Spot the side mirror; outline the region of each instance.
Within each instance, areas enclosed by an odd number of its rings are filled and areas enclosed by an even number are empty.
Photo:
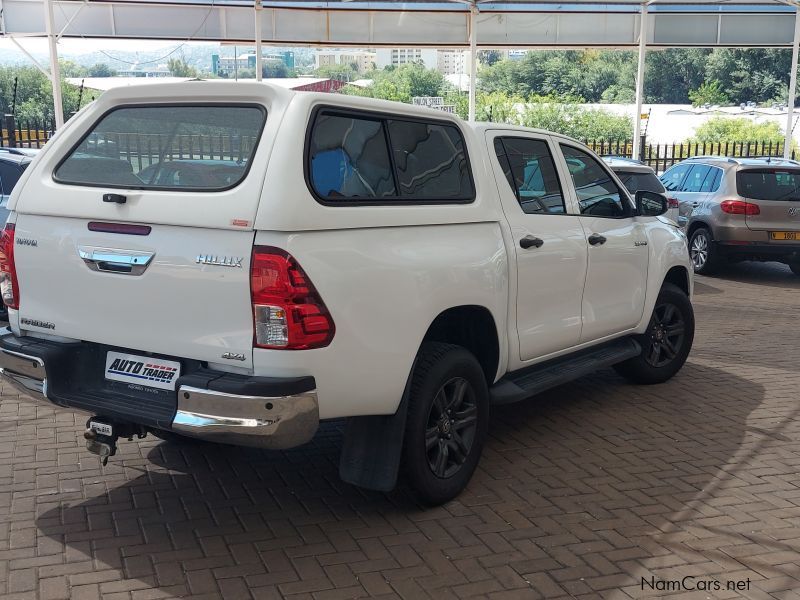
[[[636,211],[637,216],[659,216],[665,214],[668,209],[668,201],[665,195],[655,192],[643,190],[638,190],[635,195]]]

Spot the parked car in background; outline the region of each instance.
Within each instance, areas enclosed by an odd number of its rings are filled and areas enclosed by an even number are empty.
[[[712,274],[724,263],[746,261],[775,261],[787,264],[795,274],[800,275],[800,162],[775,157],[753,158],[695,157],[677,164],[666,171],[661,177],[668,194],[678,198],[680,221],[685,228],[689,239],[689,248],[695,272],[701,274]]]
[[[7,219],[9,212],[7,208],[7,203],[10,195],[18,180],[39,150],[37,149],[15,148],[0,148],[0,223],[4,223]],[[0,308],[0,321],[7,321],[8,317],[8,310],[4,303]]]
[[[653,169],[640,161],[624,157],[607,156],[602,159],[616,174],[631,194],[635,195],[639,190],[643,190],[665,194],[668,200],[668,212],[664,215],[680,225],[678,218],[678,201],[667,194],[664,186]]]

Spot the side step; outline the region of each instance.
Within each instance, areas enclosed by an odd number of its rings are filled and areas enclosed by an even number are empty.
[[[507,374],[490,388],[490,397],[492,404],[508,404],[524,400],[551,388],[574,380],[598,370],[637,356],[642,352],[638,342],[630,337],[617,340],[567,356],[561,357],[524,369]]]

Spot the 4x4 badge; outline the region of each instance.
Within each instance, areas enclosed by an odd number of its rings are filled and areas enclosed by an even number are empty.
[[[243,257],[233,257],[210,255],[204,255],[202,254],[197,256],[196,261],[197,264],[201,264],[218,266],[242,268],[242,264],[244,259]]]

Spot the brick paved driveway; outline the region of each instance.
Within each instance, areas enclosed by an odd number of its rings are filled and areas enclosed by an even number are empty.
[[[609,370],[553,391],[539,400],[495,410],[491,435],[481,466],[467,492],[446,507],[422,511],[402,489],[389,495],[364,492],[338,481],[339,431],[330,426],[304,449],[271,453],[198,444],[177,445],[148,440],[124,444],[105,469],[82,448],[82,417],[21,402],[7,386],[0,404],[0,594],[9,598],[140,599],[190,596],[194,598],[350,598],[368,596],[391,598],[643,598],[666,594],[642,585],[642,577],[660,587],[690,575],[687,584],[718,580],[723,590],[681,592],[677,598],[800,598],[800,329],[800,280],[783,267],[752,265],[715,279],[697,278],[698,332],[695,349],[682,373],[669,384],[646,388],[627,385]],[[745,591],[726,591],[728,581],[748,587]]]

